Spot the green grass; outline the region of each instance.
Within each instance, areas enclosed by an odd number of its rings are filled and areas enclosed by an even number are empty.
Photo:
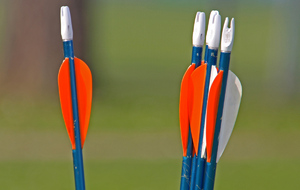
[[[155,162],[151,161],[120,161],[116,162],[106,161],[86,162],[85,166],[86,172],[86,188],[89,189],[139,189],[163,189],[167,188],[174,189],[179,185],[178,176],[176,171],[181,168],[177,161],[159,161]],[[0,164],[1,172],[1,188],[9,190],[26,189],[42,189],[46,190],[50,189],[65,190],[74,189],[72,166],[70,162],[5,162]]]
[[[258,161],[240,162],[228,162],[220,163],[217,172],[216,179],[215,190],[220,190],[241,189],[246,190],[255,189],[260,190],[273,189],[277,190],[284,189],[297,189],[300,187],[297,181],[298,172],[300,168],[300,161],[296,160],[288,162],[281,161],[267,160]]]
[[[18,162],[1,162],[0,166],[1,170],[0,174],[1,178],[1,188],[9,190],[26,189],[58,189],[63,190],[72,189],[74,185],[73,184],[72,167],[71,163],[65,162],[58,162],[28,161],[20,161]]]

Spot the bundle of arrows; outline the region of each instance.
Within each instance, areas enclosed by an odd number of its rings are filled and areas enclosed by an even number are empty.
[[[180,190],[213,190],[217,164],[227,144],[232,132],[238,112],[242,94],[242,88],[239,80],[229,69],[230,57],[233,44],[235,24],[233,17],[230,24],[230,28],[228,28],[229,20],[227,17],[224,23],[221,41],[221,50],[219,64],[217,69],[217,60],[221,29],[221,17],[218,11],[212,11],[210,15],[207,32],[204,59],[202,62],[202,52],[204,43],[205,29],[205,13],[201,12],[197,12],[194,25],[193,39],[192,63],[188,68],[183,77],[181,85],[179,109],[179,113],[182,145],[183,147],[183,157]]]
[[[92,76],[89,67],[81,60],[75,57],[74,58],[73,43],[73,32],[70,11],[68,7],[61,7],[61,34],[63,42],[64,54],[65,58],[59,70],[58,79],[59,93],[62,111],[67,130],[72,146],[73,161],[75,184],[76,190],[85,190],[85,183],[83,163],[82,151],[88,128],[91,109],[92,97]]]

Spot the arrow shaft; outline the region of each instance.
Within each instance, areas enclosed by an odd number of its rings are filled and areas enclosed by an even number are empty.
[[[204,58],[204,62],[207,63],[208,57],[208,45],[206,45],[205,49]]]
[[[205,166],[205,158],[201,158],[202,147],[203,141],[204,132],[204,128],[206,116],[206,112],[208,96],[210,81],[211,69],[213,65],[216,65],[217,59],[218,49],[211,49],[206,46],[208,48],[206,52],[205,51],[205,56],[207,56],[207,68],[205,81],[204,94],[202,107],[202,111],[200,129],[199,141],[198,150],[197,166],[195,178],[195,185],[191,188],[196,189],[202,189],[203,187],[204,170]]]
[[[77,97],[76,81],[75,74],[74,56],[73,45],[73,41],[71,40],[69,41],[65,41],[63,42],[64,52],[64,56],[65,58],[69,58],[70,74],[71,96],[72,103],[73,119],[74,127],[75,141],[76,149],[72,150],[73,156],[74,175],[75,179],[75,184],[76,190],[85,190],[85,183],[84,174],[83,161],[81,144],[81,140],[79,122],[78,106]]]
[[[223,76],[221,90],[218,108],[217,117],[216,121],[214,137],[212,150],[211,161],[209,164],[207,161],[206,165],[204,183],[204,190],[213,190],[215,177],[217,153],[218,151],[219,137],[222,120],[224,103],[226,90],[228,74],[230,59],[230,53],[226,53],[222,52],[220,58],[220,68],[219,66],[220,71],[223,71]]]
[[[203,181],[204,175],[203,177],[204,172],[202,171],[204,171],[205,163],[206,162],[204,158],[200,158],[202,157],[198,155],[199,156],[195,158],[195,170],[192,177],[191,182],[191,189],[189,190],[194,190],[201,189],[202,183],[203,185]]]
[[[199,47],[193,46],[192,55],[192,63],[195,63],[195,66],[196,68],[200,66],[201,65],[202,53],[203,47]]]
[[[222,51],[220,58],[220,65],[219,69],[223,71],[223,75],[222,84],[221,90],[219,103],[217,117],[215,129],[213,146],[212,151],[212,156],[211,158],[212,162],[216,162],[218,146],[219,142],[219,136],[221,124],[222,120],[224,103],[226,90],[227,85],[227,81],[229,68],[230,57],[230,53],[223,53]]]
[[[191,175],[190,186],[190,190],[191,190],[194,188],[196,181],[195,183],[195,179],[197,168],[197,160],[198,158],[196,154],[195,154],[192,159],[192,168]]]
[[[193,148],[193,144],[192,140],[191,131],[189,127],[188,144],[187,151],[187,155],[185,156],[183,156],[182,166],[181,179],[180,190],[189,190],[190,186],[191,172],[192,158]]]
[[[207,162],[205,166],[205,173],[204,182],[204,186],[203,190],[213,190],[214,186],[214,182],[215,178],[216,168],[217,164],[214,162],[210,162],[212,163]]]
[[[193,190],[196,184],[196,178],[197,172],[199,165],[197,161],[198,161],[198,158],[196,154],[194,154],[192,158],[192,164],[190,184],[190,190]],[[195,63],[195,68],[198,68],[201,64],[202,59],[202,55],[203,47],[197,47],[193,46],[192,63]]]

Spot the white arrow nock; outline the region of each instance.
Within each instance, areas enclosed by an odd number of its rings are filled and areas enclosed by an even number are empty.
[[[206,39],[206,43],[209,47],[209,48],[213,49],[217,49],[219,46],[220,41],[221,23],[221,17],[218,11],[212,11],[210,15],[208,26],[207,34]]]
[[[73,33],[71,17],[70,11],[68,6],[62,6],[61,8],[61,12],[60,16],[61,20],[61,32],[62,40],[65,41],[73,40]]]
[[[205,33],[205,13],[201,12],[197,12],[195,19],[194,25],[193,36],[193,46],[200,47],[202,47],[204,43]]]
[[[229,20],[227,16],[224,23],[222,34],[221,45],[221,52],[231,52],[234,40],[235,25],[234,18],[231,19],[230,29],[228,26]]]
[[[211,29],[212,24],[214,16],[219,12],[215,10],[214,10],[212,11],[211,11],[208,23],[208,25],[206,37],[206,44],[209,44],[209,39],[210,41],[209,34],[210,36],[209,32]]]

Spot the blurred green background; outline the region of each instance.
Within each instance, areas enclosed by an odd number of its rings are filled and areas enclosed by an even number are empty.
[[[84,158],[87,189],[127,189],[131,190],[164,189],[179,189],[182,153],[178,114],[179,95],[181,78],[190,63],[192,46],[191,41],[194,18],[197,11],[205,12],[207,21],[211,10],[218,9],[222,17],[222,25],[226,16],[235,18],[236,24],[235,39],[230,68],[241,80],[243,87],[243,95],[240,110],[233,133],[225,152],[218,166],[215,186],[215,190],[233,190],[300,189],[298,180],[300,167],[300,130],[299,126],[300,96],[299,53],[300,15],[297,9],[300,5],[299,1],[239,1],[235,0],[221,1],[205,1],[157,0],[149,1],[127,0],[89,0],[79,13],[85,17],[85,35],[84,56],[93,73],[94,89],[92,111],[89,130],[84,149]],[[62,117],[56,84],[57,73],[63,57],[59,26],[59,19],[51,21],[57,30],[48,30],[55,37],[47,40],[56,42],[58,53],[48,52],[44,61],[37,62],[34,54],[29,57],[30,62],[36,62],[28,71],[32,81],[48,80],[50,84],[28,90],[25,82],[10,83],[11,75],[7,76],[9,64],[5,59],[7,46],[16,43],[15,37],[7,38],[11,33],[5,29],[13,24],[16,28],[20,23],[10,23],[9,7],[13,7],[7,2],[0,2],[0,28],[2,57],[1,61],[0,132],[0,179],[1,189],[12,190],[52,189],[65,190],[74,189],[71,147]],[[43,71],[35,69],[49,61],[53,61],[53,67],[40,77],[35,74]],[[31,38],[26,45],[27,51],[35,41]],[[59,6],[55,5],[54,15],[59,16]],[[74,25],[76,12],[70,7]],[[40,16],[34,15],[28,27]],[[74,30],[74,43],[80,35]],[[11,71],[18,68],[19,61]],[[22,71],[15,78],[22,77]],[[81,53],[74,51],[77,56]]]

